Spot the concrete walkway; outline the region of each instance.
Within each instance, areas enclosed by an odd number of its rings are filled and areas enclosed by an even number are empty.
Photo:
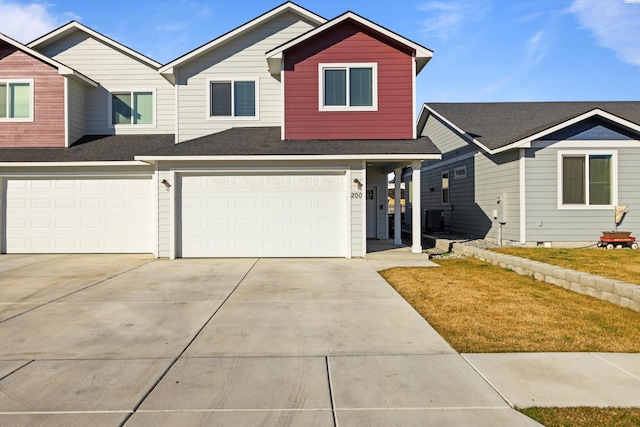
[[[198,426],[202,425],[283,426],[425,426],[536,426],[535,422],[512,409],[511,404],[531,406],[548,397],[558,405],[600,402],[612,406],[640,406],[634,391],[640,390],[640,360],[634,355],[521,355],[458,355],[376,272],[368,260],[324,259],[212,259],[158,260],[142,255],[88,255],[4,256],[0,257],[0,425],[25,426],[44,424],[56,426]]]

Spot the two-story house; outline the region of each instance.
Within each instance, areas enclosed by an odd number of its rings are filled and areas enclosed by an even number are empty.
[[[164,66],[78,23],[68,24],[24,46],[12,44],[22,54],[53,69],[78,70],[65,87],[67,101],[62,102],[67,134],[74,131],[60,148],[44,149],[44,144],[31,141],[0,149],[0,178],[3,236],[0,242],[1,252],[148,252],[160,257],[284,257],[297,256],[364,257],[367,238],[388,238],[387,201],[388,172],[395,172],[399,185],[402,168],[441,158],[438,150],[427,137],[416,138],[414,116],[416,76],[433,55],[429,50],[349,11],[329,21],[295,4],[288,2],[168,63]],[[420,252],[419,216],[412,251]],[[17,75],[29,80],[31,71],[25,68]],[[34,123],[46,123],[35,109]],[[420,183],[420,167],[414,167],[416,182]],[[399,225],[393,239],[400,242]]]

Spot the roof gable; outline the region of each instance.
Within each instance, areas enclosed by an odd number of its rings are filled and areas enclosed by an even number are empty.
[[[318,36],[347,21],[351,21],[374,32],[391,41],[406,47],[415,53],[417,65],[416,70],[416,75],[422,69],[433,56],[432,51],[389,30],[350,11],[343,14],[292,40],[266,53],[267,60],[270,72],[275,75],[280,73],[283,56],[285,51],[310,39]]]
[[[202,55],[206,54],[212,50],[217,48],[225,43],[238,37],[250,31],[256,27],[285,13],[292,12],[299,15],[303,18],[320,25],[327,20],[291,2],[287,2],[242,25],[174,60],[166,64],[159,69],[159,72],[171,80],[175,69]]]
[[[545,138],[549,135],[588,119],[597,118],[636,132],[640,132],[640,101],[604,101],[602,102],[566,102],[492,103],[433,103],[424,105],[418,121],[419,127],[424,127],[427,115],[432,114],[437,117],[466,139],[492,154],[518,148],[528,148],[534,140]]]
[[[98,83],[73,69],[40,53],[33,49],[1,33],[0,34],[0,40],[12,46],[30,56],[45,63],[58,70],[59,74],[68,77],[74,77],[91,86],[97,87]]]
[[[160,68],[161,64],[150,58],[120,43],[115,41],[84,25],[76,21],[72,21],[67,24],[62,26],[43,36],[29,43],[28,46],[34,49],[40,49],[77,31],[82,32],[116,50],[119,51],[156,70]]]

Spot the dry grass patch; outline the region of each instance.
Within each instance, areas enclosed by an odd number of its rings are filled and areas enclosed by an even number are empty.
[[[441,268],[394,268],[380,273],[458,352],[640,352],[640,315],[632,310],[590,297],[574,293],[555,286],[520,275],[472,258],[438,260]]]
[[[548,427],[567,427],[600,426],[633,427],[640,426],[640,408],[594,408],[586,407],[564,408],[540,408],[534,407],[532,408],[520,409],[521,412],[533,419]]]
[[[640,250],[625,249],[621,250],[608,250],[595,248],[581,249],[541,248],[498,248],[493,250],[497,252],[529,259],[601,276],[619,280],[629,283],[640,285]]]

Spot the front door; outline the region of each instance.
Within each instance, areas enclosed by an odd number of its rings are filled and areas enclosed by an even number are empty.
[[[378,220],[377,213],[377,186],[366,186],[366,222],[367,238],[377,238],[377,224]]]

